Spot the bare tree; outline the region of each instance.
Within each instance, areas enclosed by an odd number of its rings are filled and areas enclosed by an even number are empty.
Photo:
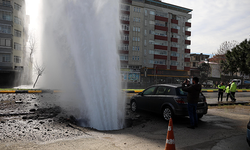
[[[232,48],[236,47],[236,45],[240,44],[236,41],[227,41],[223,42],[220,46],[220,47],[215,54],[214,52],[213,55],[224,55],[228,52],[226,51],[231,51],[232,49]]]
[[[43,73],[45,69],[45,67],[41,65],[37,65],[39,64],[37,62],[34,66],[35,72],[36,70],[37,76],[36,81],[34,83],[33,88],[34,88],[39,78]]]
[[[28,44],[28,48],[30,51],[30,55],[29,53],[30,58],[30,62],[32,62],[33,58],[32,60],[32,56],[35,50],[36,50],[37,42],[34,32],[30,32],[29,37]]]

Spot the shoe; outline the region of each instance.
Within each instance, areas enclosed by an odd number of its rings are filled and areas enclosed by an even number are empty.
[[[195,129],[195,126],[190,126],[192,125],[188,126],[186,126],[188,127],[186,128]]]

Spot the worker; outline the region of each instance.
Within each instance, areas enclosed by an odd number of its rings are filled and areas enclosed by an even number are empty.
[[[228,101],[228,99],[230,96],[230,88],[231,84],[229,82],[226,88],[225,92],[227,95],[226,101]]]
[[[234,102],[236,101],[235,96],[235,94],[237,86],[235,82],[234,81],[233,79],[230,89],[230,93],[231,91],[230,97],[233,103]]]
[[[220,96],[221,97],[221,101],[222,103],[223,95],[223,94],[226,88],[225,87],[223,82],[221,82],[218,86],[218,103],[219,101]]]

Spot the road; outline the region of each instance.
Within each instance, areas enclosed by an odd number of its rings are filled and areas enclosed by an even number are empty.
[[[56,118],[52,119],[37,120],[33,120],[29,123],[32,120],[5,120],[0,123],[0,136],[7,135],[9,137],[0,138],[0,150],[15,149],[36,149],[40,150],[45,149],[58,149],[62,150],[71,149],[82,149],[87,150],[91,149],[114,150],[146,150],[163,150],[165,146],[168,122],[164,121],[161,116],[147,112],[141,111],[134,113],[128,110],[127,115],[132,116],[131,122],[130,126],[121,130],[113,131],[98,131],[79,127],[77,128],[72,128],[68,123]],[[199,127],[195,129],[189,129],[185,126],[189,125],[189,121],[188,117],[175,118],[173,122],[176,150],[233,150],[238,149],[242,150],[249,149],[246,140],[246,125],[249,120],[250,106],[233,106],[231,107],[210,107],[207,114],[199,121]],[[32,97],[27,100],[31,102],[37,100],[35,103],[39,106],[47,99],[51,104],[51,99],[55,99],[54,95],[43,95],[43,97],[39,96],[39,100]],[[213,101],[217,99],[212,92],[212,95],[208,95],[207,101]],[[10,126],[12,130],[10,134],[3,131]],[[25,139],[29,133],[32,138],[25,141]],[[3,141],[12,137],[15,140]],[[236,96],[240,99],[238,92]],[[15,97],[19,100],[22,97]],[[22,134],[22,138],[17,138]],[[246,95],[245,99],[249,99]],[[31,106],[35,106],[33,102]],[[25,132],[21,131],[25,128]],[[32,127],[32,124],[37,127]],[[27,103],[23,103],[24,106]],[[20,123],[22,126],[18,126]],[[24,97],[27,99],[25,94]]]

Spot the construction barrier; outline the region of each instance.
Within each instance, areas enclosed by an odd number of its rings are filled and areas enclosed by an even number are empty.
[[[175,142],[173,129],[173,125],[172,118],[170,118],[168,128],[166,141],[165,150],[175,150]]]

